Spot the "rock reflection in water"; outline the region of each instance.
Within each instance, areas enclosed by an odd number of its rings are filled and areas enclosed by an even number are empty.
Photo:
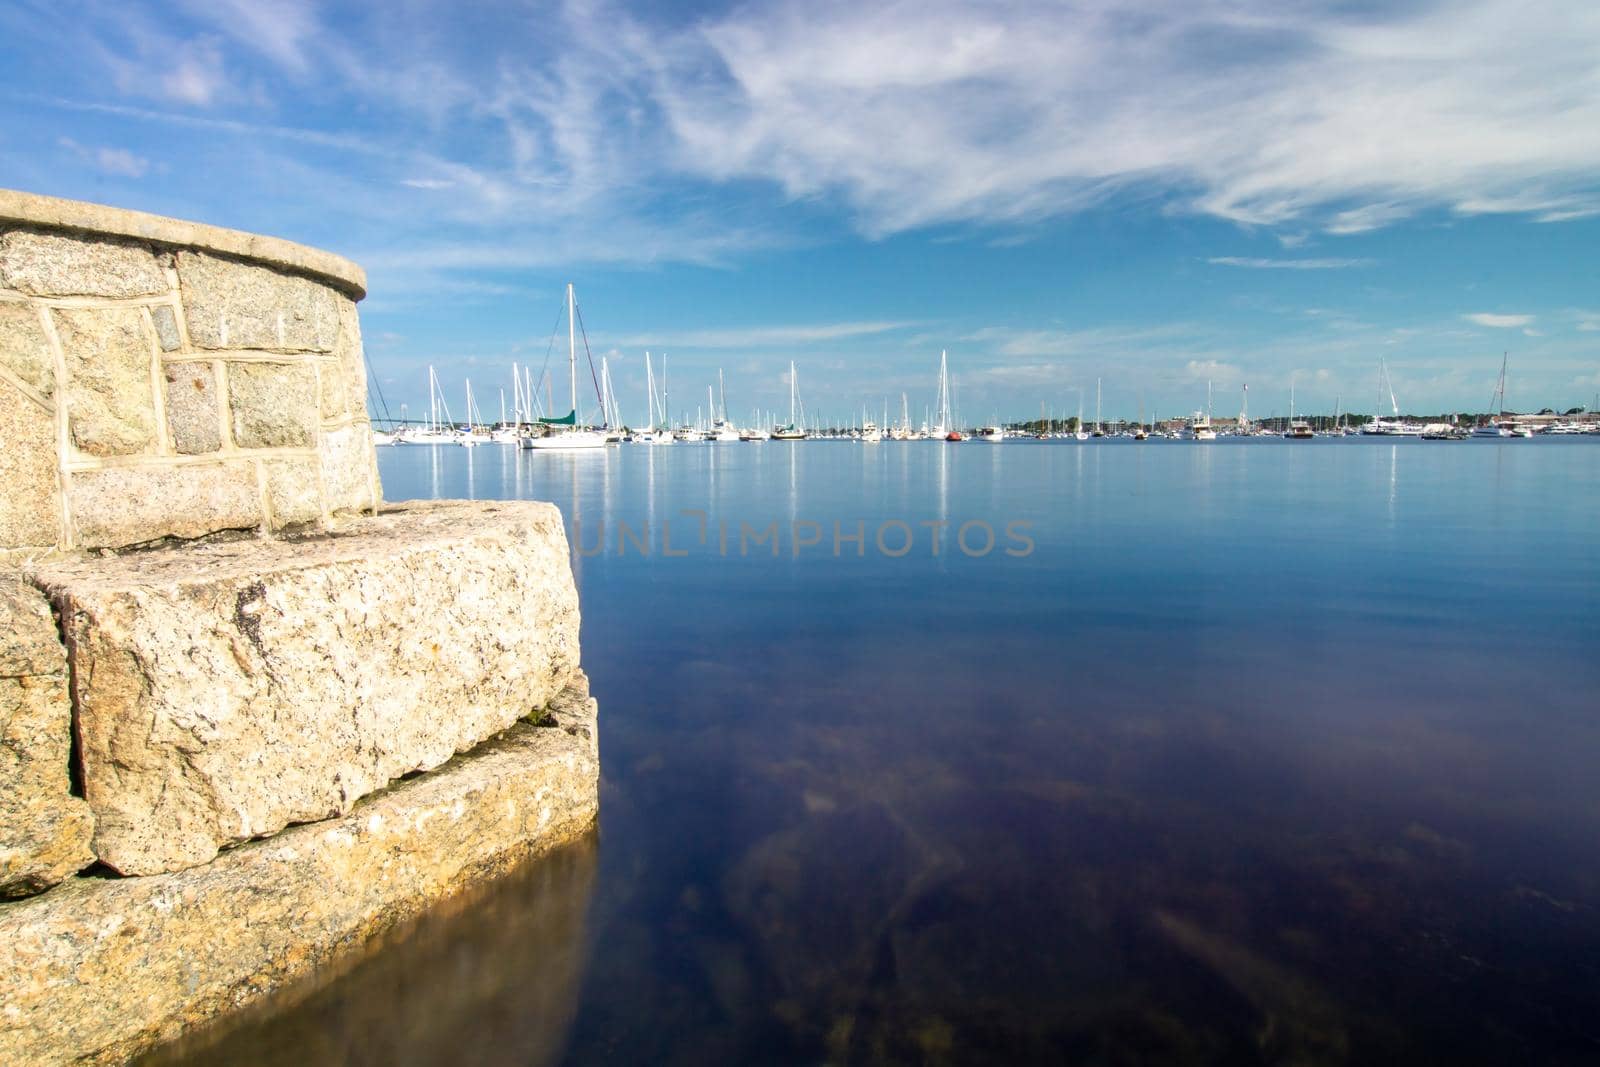
[[[596,873],[599,834],[592,832],[580,841],[528,863],[500,879],[465,892],[383,938],[337,971],[279,994],[237,1016],[159,1050],[139,1062],[145,1067],[226,1063],[232,1067],[304,1067],[315,1064],[499,1064],[531,1067],[556,1061],[565,1047],[587,958],[586,921]]]

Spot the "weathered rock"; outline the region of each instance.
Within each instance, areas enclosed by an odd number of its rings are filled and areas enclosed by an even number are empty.
[[[78,880],[32,900],[0,907],[0,1062],[23,1064],[67,1061],[100,1064],[123,1060],[216,1014],[242,1005],[337,958],[343,951],[416,914],[429,903],[582,835],[596,818],[598,769],[592,721],[567,723],[572,729],[519,726],[436,772],[404,783],[369,799],[339,821],[301,826],[226,853],[201,869],[145,878]]]
[[[242,448],[309,447],[315,443],[318,410],[316,372],[313,366],[306,362],[283,363],[233,362],[226,367],[235,446]]]
[[[285,458],[261,461],[271,523],[276,528],[319,521],[322,517],[321,497],[318,491],[318,460],[314,458]]]
[[[54,359],[37,310],[29,304],[13,301],[0,301],[0,365],[47,400],[53,396],[55,388],[55,370]]]
[[[45,546],[55,544],[61,524],[59,485],[56,460],[56,429],[53,414],[38,405],[11,383],[0,380],[0,463],[0,546]]]
[[[240,460],[194,463],[178,466],[116,467],[76,472],[71,478],[70,501],[75,530],[75,543],[81,547],[117,547],[170,537],[193,538],[219,531],[250,529],[262,525],[261,496],[251,463]]]
[[[155,428],[153,392],[151,378],[152,347],[139,310],[125,307],[96,309],[55,309],[53,316],[65,359],[69,424],[72,441],[81,450],[97,456],[138,454],[153,443]]]
[[[182,343],[175,312],[170,305],[162,304],[151,308],[152,321],[157,334],[158,341],[163,351],[170,352],[179,349]]]
[[[41,892],[91,863],[92,820],[86,802],[70,793],[71,708],[68,695],[66,658],[52,613],[40,592],[10,576],[0,577],[0,898]]]
[[[560,514],[548,503],[412,504],[353,521],[343,534],[292,541],[233,541],[49,565],[35,575],[59,601],[72,655],[85,795],[96,817],[95,855],[123,874],[150,874],[205,863],[223,846],[350,810],[355,800],[405,773],[432,768],[556,699],[578,672],[578,606]]]
[[[346,427],[321,433],[319,451],[323,479],[329,510],[336,513],[366,510],[374,507],[373,494],[375,457],[370,427],[364,420]]]
[[[352,410],[365,411],[366,381],[366,365],[356,303],[340,295],[337,300],[339,326],[335,352],[339,361],[344,385]]]
[[[261,349],[281,351],[332,351],[339,331],[338,295],[331,288],[301,276],[202,252],[179,251],[177,266],[190,343],[205,349]]]
[[[39,296],[92,296],[117,299],[156,294],[169,290],[166,277],[150,247],[136,242],[18,228],[0,235],[0,286]]]
[[[325,359],[318,362],[318,373],[320,392],[320,415],[326,420],[339,418],[347,413],[345,389],[339,361],[332,359]]]
[[[181,454],[203,454],[218,451],[222,446],[218,391],[215,373],[210,363],[176,362],[164,366],[166,418],[174,449]]]

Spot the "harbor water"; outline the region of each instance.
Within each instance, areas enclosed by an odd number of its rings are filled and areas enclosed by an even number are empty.
[[[1439,442],[1314,440],[684,444],[538,454],[504,446],[380,448],[385,497],[553,500],[566,515],[583,609],[582,656],[601,708],[601,820],[595,837],[402,930],[345,969],[150,1059],[186,1063],[973,1063],[1597,1063],[1600,1047],[1600,441],[1581,439]]]

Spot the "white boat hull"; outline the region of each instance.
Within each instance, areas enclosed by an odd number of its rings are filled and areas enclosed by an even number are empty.
[[[603,434],[587,431],[573,431],[524,440],[524,448],[541,451],[562,451],[604,449],[606,442]]]

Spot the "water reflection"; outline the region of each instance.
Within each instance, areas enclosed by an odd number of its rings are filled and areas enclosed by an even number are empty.
[[[1594,1062],[1600,1003],[1600,799],[1594,779],[1600,635],[1600,501],[1571,487],[1600,483],[1600,448],[1531,442],[1515,458],[1469,446],[1371,441],[910,445],[875,460],[850,445],[729,446],[713,472],[700,449],[618,449],[613,472],[533,467],[526,491],[612,525],[712,504],[764,520],[947,520],[946,551],[893,559],[818,551],[798,558],[609,555],[583,561],[584,659],[603,705],[605,844],[590,918],[594,950],[565,1054],[570,1062],[905,1062],[1406,1063]],[[1039,550],[1024,560],[962,556],[952,530],[971,519],[1032,521]],[[414,471],[389,460],[384,486],[397,497]]]
[[[139,1061],[145,1067],[175,1064],[228,1064],[234,1067],[305,1067],[310,1064],[475,1064],[529,1067],[558,1061],[566,1045],[590,948],[586,933],[587,914],[597,872],[598,836],[590,832],[584,839],[450,900],[364,950],[363,956],[229,1020],[215,1030],[200,1032]]]

